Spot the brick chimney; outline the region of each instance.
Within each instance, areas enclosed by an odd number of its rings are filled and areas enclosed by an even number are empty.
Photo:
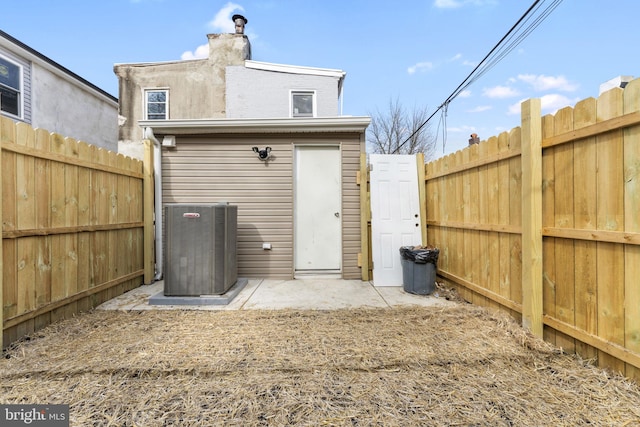
[[[245,60],[251,60],[251,46],[248,38],[244,33],[244,29],[248,21],[244,16],[236,14],[231,18],[234,23],[235,33],[227,34],[208,34],[209,54],[209,61],[217,63],[221,62],[226,65],[243,65]]]

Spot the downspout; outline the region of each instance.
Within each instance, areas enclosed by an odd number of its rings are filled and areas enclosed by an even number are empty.
[[[343,90],[344,80],[347,74],[343,72],[343,74],[339,81],[338,86],[339,109],[339,116],[343,116],[343,105],[344,101],[343,96]]]
[[[162,160],[161,156],[162,152],[160,143],[155,136],[151,127],[146,127],[144,130],[144,138],[152,141],[154,146],[154,187],[155,195],[154,199],[155,227],[155,239],[156,273],[153,281],[161,280],[163,276],[163,253],[162,230]]]

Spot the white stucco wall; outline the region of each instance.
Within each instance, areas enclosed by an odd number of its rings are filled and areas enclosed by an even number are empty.
[[[32,127],[42,128],[47,130],[116,152],[118,148],[118,120],[117,103],[73,80],[66,79],[34,63],[32,67],[32,123]]]
[[[334,117],[339,115],[339,109],[338,78],[330,76],[323,76],[304,74],[296,74],[252,69],[242,66],[228,66],[226,70],[226,93],[228,94],[226,102],[226,118],[279,118],[290,117],[290,90],[311,90],[316,91],[317,117]]]

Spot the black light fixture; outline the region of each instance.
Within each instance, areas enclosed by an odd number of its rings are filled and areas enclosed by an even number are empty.
[[[263,149],[259,149],[259,148],[254,146],[252,149],[258,156],[259,160],[266,161],[270,156],[271,151],[271,147],[268,147],[268,146]]]

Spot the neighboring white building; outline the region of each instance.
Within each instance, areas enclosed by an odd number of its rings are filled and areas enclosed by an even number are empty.
[[[342,95],[342,87],[346,72],[339,70],[278,64],[246,60],[242,66],[227,66],[226,71],[226,118],[245,118],[336,117],[341,115],[339,103]]]
[[[39,128],[110,150],[117,152],[118,122],[118,99],[6,33],[0,30],[0,113],[14,120],[24,122],[35,128]]]

